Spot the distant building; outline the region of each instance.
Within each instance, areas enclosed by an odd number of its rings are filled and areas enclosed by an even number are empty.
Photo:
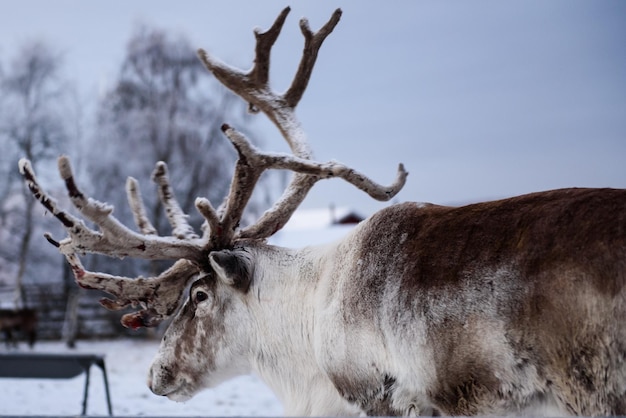
[[[295,212],[283,229],[282,229],[269,239],[269,243],[274,245],[286,247],[299,248],[311,245],[316,245],[328,243],[339,239],[343,237],[361,221],[365,218],[353,210],[348,208],[339,208],[332,207],[323,209],[300,209]]]

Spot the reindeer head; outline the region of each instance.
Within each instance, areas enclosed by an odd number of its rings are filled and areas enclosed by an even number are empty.
[[[248,307],[245,301],[252,277],[254,266],[253,258],[248,250],[242,249],[214,251],[209,256],[212,272],[201,275],[195,280],[189,289],[189,297],[166,331],[163,341],[151,367],[148,378],[148,385],[155,394],[167,396],[172,400],[182,401],[191,397],[198,391],[207,387],[213,387],[229,378],[250,372],[246,354],[250,349],[253,332],[248,329],[249,322]]]
[[[217,356],[218,347],[228,347],[221,352],[235,353],[245,336],[230,338],[238,326],[229,322],[238,305],[229,302],[247,291],[255,261],[244,253],[246,246],[257,245],[282,228],[316,182],[321,179],[340,177],[361,189],[377,200],[389,200],[403,187],[407,174],[400,163],[396,180],[389,188],[377,184],[364,175],[337,162],[314,162],[303,130],[295,115],[295,109],[306,88],[321,45],[340,20],[341,10],[336,10],[326,24],[317,32],[311,32],[306,19],[299,21],[305,43],[302,58],[291,85],[285,93],[277,94],[269,86],[270,51],[279,34],[290,9],[286,7],[266,32],[255,31],[256,45],[254,65],[250,71],[244,72],[221,63],[202,50],[197,53],[207,69],[227,87],[247,101],[251,111],[264,113],[277,127],[290,146],[293,154],[265,153],[255,148],[243,134],[224,123],[222,130],[239,155],[228,196],[217,211],[206,198],[198,198],[194,204],[205,219],[201,234],[197,234],[187,222],[170,185],[166,163],[158,162],[152,176],[173,231],[171,236],[159,236],[147,217],[136,180],[129,178],[126,193],[139,232],[134,231],[120,223],[113,215],[113,207],[84,195],[76,185],[68,157],[59,157],[59,171],[72,202],[82,216],[97,225],[99,230],[91,229],[80,219],[59,208],[54,200],[40,186],[28,160],[19,161],[20,171],[33,194],[64,226],[69,236],[59,242],[45,235],[68,260],[78,284],[84,288],[104,290],[115,298],[100,301],[107,309],[121,309],[131,305],[141,309],[123,316],[122,325],[133,328],[154,326],[177,311],[185,289],[192,283],[187,300],[165,335],[161,352],[194,353],[192,361],[186,361],[184,369],[173,370],[173,363],[154,365],[152,372],[153,389],[158,393],[179,398],[191,396],[198,388],[208,384],[198,371],[221,369],[225,374],[238,372],[227,368],[228,359]],[[172,267],[156,277],[144,278],[119,277],[85,270],[77,254],[86,252],[145,259],[176,260]],[[239,223],[246,205],[261,174],[267,169],[287,169],[296,173],[280,199],[251,226],[241,228]]]

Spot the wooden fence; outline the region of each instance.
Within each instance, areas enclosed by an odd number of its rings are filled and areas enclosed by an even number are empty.
[[[98,303],[99,299],[107,296],[103,293],[98,291],[84,291],[74,286],[66,286],[62,283],[48,283],[44,284],[28,284],[24,286],[25,306],[36,310],[38,319],[37,332],[38,339],[56,339],[72,337],[77,339],[90,338],[101,338],[116,337],[121,335],[142,336],[141,332],[131,331],[124,328],[119,321],[125,311],[113,312],[107,310]],[[0,302],[4,308],[13,307],[15,289],[0,286]],[[75,320],[72,322],[72,312],[75,308]]]

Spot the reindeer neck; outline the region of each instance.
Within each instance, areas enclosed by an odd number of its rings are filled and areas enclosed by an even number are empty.
[[[316,305],[318,301],[316,289],[320,286],[321,271],[334,252],[337,244],[311,247],[296,250],[270,246],[255,247],[256,262],[254,280],[248,293],[250,310],[254,310],[252,317],[258,322],[254,325],[256,344],[251,344],[257,351],[252,354],[251,362],[253,371],[285,402],[285,413],[300,415],[325,415],[341,413],[346,414],[345,401],[339,398],[332,384],[316,363],[309,360],[315,358],[314,327]],[[324,395],[326,405],[308,403],[310,390]],[[295,399],[299,399],[298,404],[288,404]]]

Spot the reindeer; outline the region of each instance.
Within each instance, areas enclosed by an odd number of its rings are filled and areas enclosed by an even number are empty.
[[[164,162],[157,163],[153,176],[172,228],[172,236],[160,236],[147,218],[136,180],[129,178],[126,190],[139,232],[130,229],[113,217],[113,207],[84,195],[76,184],[68,157],[59,158],[59,171],[74,207],[100,230],[91,229],[79,218],[58,207],[57,203],[41,188],[28,161],[20,160],[20,170],[34,196],[62,223],[70,236],[60,241],[46,235],[67,259],[80,287],[103,290],[115,297],[100,302],[110,310],[133,306],[139,310],[123,315],[122,322],[126,327],[152,327],[173,315],[149,372],[148,385],[154,393],[181,402],[238,374],[256,373],[281,398],[287,415],[407,415],[411,414],[480,415],[536,414],[625,415],[626,407],[626,190],[573,188],[535,193],[503,200],[453,207],[405,202],[382,209],[361,223],[342,240],[323,246],[289,249],[269,245],[265,240],[283,227],[314,184],[321,179],[340,177],[377,199],[389,200],[403,187],[407,174],[401,164],[395,182],[387,188],[339,162],[315,162],[295,110],[305,90],[322,43],[337,25],[342,12],[338,9],[318,32],[311,31],[305,18],[299,21],[305,49],[292,83],[285,93],[277,94],[268,86],[270,52],[290,9],[285,8],[268,31],[256,30],[255,64],[248,73],[231,67],[199,49],[199,56],[209,72],[249,103],[251,111],[263,113],[274,123],[291,147],[293,155],[262,152],[230,125],[221,127],[239,155],[228,199],[216,210],[207,199],[198,198],[194,204],[206,220],[200,234],[191,228],[173,193]],[[113,256],[176,261],[157,277],[126,278],[85,270],[78,255],[87,252]],[[288,169],[296,173],[280,199],[251,226],[238,225],[260,174],[269,169]]]
[[[29,347],[33,347],[36,341],[37,313],[34,309],[24,308],[20,309],[0,309],[0,330],[4,335],[7,348],[17,348],[18,344],[18,341],[13,333],[18,332],[27,340]]]

